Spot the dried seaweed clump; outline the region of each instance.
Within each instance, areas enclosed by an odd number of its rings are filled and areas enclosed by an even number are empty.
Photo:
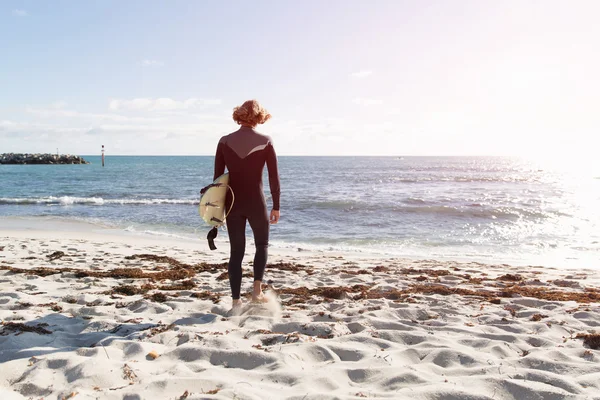
[[[210,300],[215,304],[219,303],[220,299],[222,295],[215,293],[207,291],[202,291],[204,292],[198,292],[192,293],[191,297],[197,298],[203,300]]]
[[[151,328],[149,333],[147,337],[152,337],[158,334],[174,329],[176,325],[173,323],[168,325],[164,324],[160,324],[157,326],[153,328]]]
[[[523,277],[521,275],[517,274],[507,274],[500,276],[495,279],[502,281],[510,281],[515,282],[524,280],[523,279]]]
[[[376,299],[384,298],[390,300],[403,300],[410,295],[404,290],[390,289],[392,290],[387,290],[383,291],[379,290],[368,291],[361,294],[359,298]]]
[[[171,257],[166,256],[162,256],[150,254],[137,254],[125,257],[126,260],[133,260],[138,259],[148,261],[152,261],[160,263],[164,263],[168,264],[177,269],[192,270],[196,273],[207,272],[216,273],[223,269],[227,269],[227,263],[212,264],[204,262],[194,265],[183,263]]]
[[[268,264],[267,267],[269,269],[274,269],[282,271],[288,271],[297,272],[311,270],[313,269],[309,266],[300,264],[289,263],[283,262],[277,262],[279,263]]]
[[[419,284],[411,286],[407,293],[416,293],[429,295],[433,294],[446,295],[451,295],[455,294],[465,296],[475,296],[487,298],[491,298],[496,297],[494,293],[479,290],[477,291],[461,288],[452,288],[447,286],[441,285],[422,285]]]
[[[390,268],[382,265],[380,265],[373,268],[373,272],[389,272],[390,270]]]
[[[52,332],[44,328],[49,325],[46,323],[39,323],[34,326],[26,325],[22,323],[8,322],[2,322],[0,325],[2,328],[0,331],[0,336],[4,336],[16,332],[16,336],[26,332],[31,332],[39,334],[52,334]]]
[[[191,268],[193,266],[186,264],[182,263],[175,259],[167,256],[160,256],[152,254],[137,254],[125,257],[126,260],[134,260],[139,259],[147,261],[151,261],[163,263],[166,263],[175,267]]]
[[[425,269],[405,268],[400,271],[401,274],[408,275],[425,275],[431,277],[437,277],[451,275],[451,273],[447,270]]]
[[[370,289],[370,287],[363,285],[354,285],[350,287],[339,286],[341,287],[324,287],[312,289],[309,289],[305,287],[295,288],[283,288],[277,290],[278,294],[284,294],[291,295],[294,297],[286,302],[287,305],[300,303],[309,301],[314,296],[318,296],[328,300],[335,299],[343,299],[350,296],[351,293],[359,293],[358,299],[364,297],[364,293]]]
[[[65,257],[65,253],[61,251],[56,251],[46,256],[50,262],[51,261],[62,258],[64,255]]]
[[[108,294],[119,294],[123,295],[130,296],[141,294],[144,294],[151,290],[155,289],[155,286],[149,284],[145,284],[139,287],[131,285],[120,285],[105,293]]]
[[[152,301],[162,303],[166,302],[168,298],[165,294],[161,292],[158,292],[151,295],[150,298]]]
[[[170,285],[163,285],[158,287],[158,289],[163,290],[171,291],[180,290],[189,290],[195,287],[197,285],[191,280],[186,280],[176,283],[174,283]]]
[[[338,272],[350,275],[372,275],[372,272],[368,271],[369,270],[361,269],[351,270],[343,269]]]
[[[581,303],[600,302],[600,290],[593,288],[586,288],[583,292],[577,291],[571,291],[549,290],[546,288],[523,286],[514,285],[506,288],[499,292],[497,296],[506,297],[513,297],[515,294],[523,297],[529,297],[551,301],[573,301]]]
[[[583,339],[583,344],[594,350],[600,350],[600,334],[584,334],[581,333],[577,334],[576,338],[581,339]]]
[[[104,278],[127,279],[175,280],[179,280],[193,277],[196,272],[192,269],[188,269],[177,266],[174,268],[169,270],[152,273],[145,272],[139,268],[117,268],[107,271],[85,271],[81,270],[76,272],[75,274],[77,278],[88,277]]]
[[[548,316],[548,315],[536,313],[537,314],[532,315],[530,319],[531,321],[538,322],[542,320],[543,318],[547,318]]]
[[[3,265],[0,266],[0,270],[7,270],[14,273],[22,273],[28,275],[34,275],[44,277],[51,275],[56,274],[67,272],[75,272],[76,270],[72,268],[53,268],[41,267],[30,269],[26,269],[8,266]]]

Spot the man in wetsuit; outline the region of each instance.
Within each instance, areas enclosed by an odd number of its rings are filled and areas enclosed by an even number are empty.
[[[253,302],[266,302],[261,286],[268,255],[269,223],[276,224],[280,216],[280,185],[276,154],[270,137],[258,133],[254,128],[270,119],[271,115],[255,100],[248,100],[241,106],[234,108],[233,119],[241,126],[239,130],[222,137],[218,143],[215,160],[214,179],[223,174],[226,167],[229,173],[229,184],[235,195],[233,206],[226,219],[227,229],[231,246],[228,272],[234,308],[240,307],[242,303],[240,298],[242,274],[242,262],[245,250],[245,235],[246,221],[248,221],[253,232],[256,249],[253,266],[254,274],[254,283],[252,297]],[[262,176],[265,163],[268,169],[269,183],[273,206],[269,217],[263,190]],[[230,206],[232,199],[228,193],[226,208]]]

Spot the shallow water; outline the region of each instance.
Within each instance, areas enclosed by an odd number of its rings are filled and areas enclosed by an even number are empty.
[[[515,158],[485,157],[279,157],[282,192],[281,223],[272,228],[271,243],[280,247],[330,249],[382,253],[413,257],[466,259],[539,265],[597,267],[600,263],[600,172],[586,169],[565,169]],[[85,157],[91,165],[0,165],[0,216],[33,216],[84,220],[119,229],[162,235],[203,238],[208,230],[196,212],[200,188],[209,183],[212,177],[213,157],[131,156],[107,157],[104,169],[98,157]],[[268,182],[265,171],[265,188],[268,199]]]

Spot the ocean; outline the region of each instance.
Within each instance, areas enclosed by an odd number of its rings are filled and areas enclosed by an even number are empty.
[[[567,268],[600,268],[600,171],[580,170],[516,158],[492,157],[303,157],[279,156],[279,164],[282,190],[280,223],[271,229],[271,246],[293,249],[335,250],[413,258],[466,260],[523,265],[540,265]],[[145,234],[198,239],[208,250],[205,238],[209,229],[198,216],[199,190],[212,181],[213,156],[107,156],[104,168],[99,156],[83,156],[91,165],[0,165],[0,216],[14,216],[85,221],[111,228]],[[220,232],[216,246],[226,246],[226,232]],[[268,179],[265,171],[265,192],[269,203]]]

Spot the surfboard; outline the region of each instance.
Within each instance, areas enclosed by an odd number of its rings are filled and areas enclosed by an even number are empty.
[[[204,192],[201,197],[199,207],[199,214],[206,223],[212,226],[217,227],[224,224],[227,212],[225,203],[228,190],[229,174],[225,173],[217,178]]]

